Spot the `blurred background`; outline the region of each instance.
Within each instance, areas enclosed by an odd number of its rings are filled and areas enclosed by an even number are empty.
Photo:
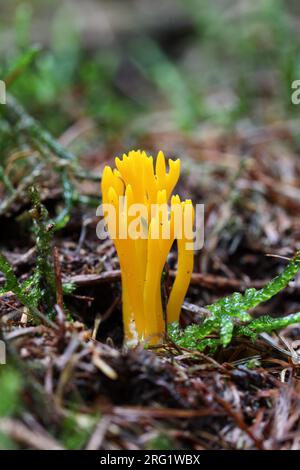
[[[98,139],[109,139],[124,134],[129,145],[142,133],[151,129],[159,132],[179,130],[190,132],[236,126],[245,129],[282,120],[298,112],[297,107],[291,105],[291,82],[300,77],[300,37],[299,33],[300,9],[297,0],[262,0],[255,2],[248,0],[163,0],[88,0],[14,1],[2,0],[0,8],[0,77],[6,77],[24,53],[36,44],[39,49],[30,68],[11,85],[11,90],[32,113],[38,113],[39,119],[57,136],[73,123],[88,117],[98,129]]]

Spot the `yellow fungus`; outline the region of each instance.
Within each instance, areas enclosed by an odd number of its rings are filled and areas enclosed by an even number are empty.
[[[115,158],[116,169],[112,170],[109,166],[105,166],[102,177],[102,201],[114,209],[114,217],[111,211],[104,207],[105,221],[110,235],[115,245],[121,267],[122,285],[123,319],[126,340],[128,344],[143,341],[155,344],[162,340],[165,330],[165,324],[179,320],[181,306],[188,288],[193,268],[193,237],[192,228],[194,220],[193,206],[190,200],[181,202],[179,196],[171,196],[180,174],[180,159],[168,161],[169,171],[167,171],[163,152],[158,153],[155,166],[152,157],[139,150],[124,154],[122,158]],[[162,305],[161,283],[162,273],[169,253],[176,238],[178,247],[178,271],[167,304],[165,320]]]

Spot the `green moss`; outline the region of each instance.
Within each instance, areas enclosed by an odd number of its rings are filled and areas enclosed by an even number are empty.
[[[52,242],[54,226],[49,219],[48,212],[41,202],[39,192],[35,187],[31,187],[29,193],[30,198],[32,202],[32,208],[30,212],[33,220],[33,229],[35,234],[37,254],[35,271],[32,280],[31,300],[36,308],[40,303],[46,311],[51,311],[55,303],[56,297],[55,279],[52,258]]]
[[[245,335],[254,339],[260,332],[269,332],[280,329],[292,324],[300,322],[300,313],[296,313],[282,318],[273,318],[267,315],[253,320],[247,311],[268,300],[285,288],[288,284],[295,276],[300,268],[300,252],[298,252],[295,257],[291,260],[281,274],[276,277],[264,287],[259,290],[252,288],[246,290],[244,294],[236,293],[221,299],[215,303],[206,307],[212,314],[212,316],[204,320],[202,324],[195,324],[188,326],[185,330],[181,330],[176,323],[169,326],[168,332],[172,340],[180,346],[193,349],[203,350],[207,348],[214,349],[220,344],[227,346],[235,336]],[[218,339],[208,337],[213,333],[218,335]],[[242,326],[239,324],[243,322]]]

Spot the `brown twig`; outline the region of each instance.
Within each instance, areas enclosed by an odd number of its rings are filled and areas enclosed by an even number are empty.
[[[123,406],[121,407],[117,406],[112,408],[111,413],[115,415],[120,415],[126,417],[126,419],[134,420],[140,417],[165,418],[169,417],[180,418],[197,418],[206,416],[217,415],[222,416],[224,412],[216,412],[210,409],[205,408],[193,410],[187,409],[158,408],[152,408],[137,406]]]
[[[248,280],[250,281],[228,278],[211,274],[193,273],[191,279],[191,285],[199,285],[212,290],[218,289],[231,290],[243,290],[248,287],[261,288],[269,281],[269,279],[261,280]],[[73,283],[78,287],[92,286],[104,283],[115,282],[120,281],[121,277],[121,270],[114,270],[112,271],[108,271],[98,274],[84,274],[73,276],[67,279],[67,281]],[[177,272],[175,271],[169,271],[170,278],[176,278]]]
[[[49,435],[45,431],[44,435],[32,431],[26,426],[22,423],[16,420],[8,418],[2,418],[0,421],[0,431],[11,438],[18,442],[25,444],[32,448],[39,450],[63,450],[63,447]]]

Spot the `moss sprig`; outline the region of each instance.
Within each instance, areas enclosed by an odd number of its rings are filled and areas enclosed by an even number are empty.
[[[182,330],[176,322],[169,326],[168,332],[172,340],[181,346],[193,349],[204,350],[207,346],[215,348],[219,344],[225,347],[230,343],[233,337],[240,335],[245,335],[254,338],[261,332],[271,332],[295,323],[300,322],[300,313],[293,314],[286,317],[274,318],[268,315],[263,316],[257,319],[253,320],[248,311],[265,302],[270,299],[287,286],[289,282],[293,279],[300,269],[300,251],[295,256],[288,264],[282,272],[261,289],[248,288],[243,294],[236,292],[219,300],[215,303],[204,307],[213,314],[204,320],[201,324],[193,324]],[[211,334],[216,334],[218,338],[208,338]]]

